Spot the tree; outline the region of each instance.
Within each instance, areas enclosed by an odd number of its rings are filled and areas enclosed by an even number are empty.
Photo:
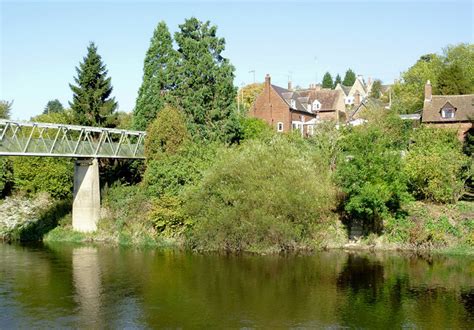
[[[426,199],[434,202],[449,203],[455,202],[463,195],[464,189],[464,184],[469,174],[470,158],[462,153],[462,144],[458,139],[455,130],[442,129],[430,127],[421,127],[415,131],[412,137],[412,143],[406,156],[404,170],[408,177],[409,186],[413,195],[418,198]]]
[[[333,88],[335,88],[338,84],[342,84],[342,82],[341,78],[339,74],[338,73],[334,81]]]
[[[145,130],[148,124],[156,118],[157,114],[164,106],[166,102],[167,93],[172,89],[175,82],[173,74],[177,63],[177,55],[172,45],[173,41],[171,35],[165,22],[161,21],[155,29],[144,61],[143,74],[143,80],[139,90],[133,117],[133,125],[135,129],[141,130]]]
[[[167,106],[162,110],[160,111],[157,117],[147,128],[147,138],[145,142],[145,155],[148,160],[155,160],[163,157],[163,153],[170,154],[175,154],[184,143],[189,140],[189,134],[186,125],[185,118],[181,112],[174,108]]]
[[[433,91],[436,93],[438,84],[438,75],[443,66],[442,58],[435,54],[427,54],[420,57],[420,58],[415,64],[402,74],[402,81],[393,85],[392,102],[392,109],[400,113],[413,113],[419,111],[423,108],[424,92],[424,86],[428,79],[430,80],[433,87]]]
[[[64,108],[60,101],[57,99],[53,99],[55,100],[51,100],[47,103],[43,112],[43,114],[58,113],[64,111]]]
[[[77,75],[74,80],[77,85],[69,84],[73,94],[73,102],[69,103],[74,114],[75,122],[80,125],[113,127],[116,121],[115,111],[117,107],[117,103],[113,97],[110,97],[113,89],[111,83],[111,78],[106,76],[108,72],[100,56],[97,52],[97,47],[92,41],[88,47],[86,56],[76,69]]]
[[[322,83],[322,87],[325,88],[332,88],[333,86],[333,80],[331,74],[328,72],[326,72],[323,77]]]
[[[440,94],[445,95],[457,95],[468,94],[471,92],[471,88],[468,76],[466,76],[461,67],[457,62],[451,64],[444,67],[439,74],[438,79],[438,90]]]
[[[260,94],[264,87],[264,83],[253,83],[245,86],[241,88],[238,92],[238,93],[237,97],[240,101],[242,113],[246,113],[250,108],[257,97]]]
[[[342,84],[345,86],[351,86],[355,83],[356,77],[355,73],[350,69],[348,69],[345,74],[344,79]]]
[[[7,119],[11,118],[10,117],[11,107],[12,107],[13,101],[0,100],[0,118]]]
[[[470,44],[460,43],[462,44],[447,46],[443,51],[444,62],[447,64],[451,64],[455,63],[460,66],[465,76],[469,81],[470,86],[470,90],[474,93],[474,44]]]
[[[203,23],[194,17],[186,20],[179,26],[180,31],[175,33],[175,40],[178,46],[179,59],[175,88],[172,92],[173,99],[178,108],[183,109],[190,124],[191,133],[206,139],[216,139],[232,140],[236,130],[237,122],[235,105],[236,89],[233,84],[234,74],[234,68],[227,59],[222,56],[225,46],[225,39],[217,37],[217,27],[211,25],[209,21]]]
[[[370,97],[377,99],[378,99],[381,97],[382,93],[382,82],[379,80],[377,79],[373,82],[370,94]]]

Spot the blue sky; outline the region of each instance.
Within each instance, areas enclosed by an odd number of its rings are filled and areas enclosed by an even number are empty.
[[[226,55],[236,67],[235,86],[253,82],[253,69],[257,81],[263,81],[265,73],[270,73],[274,84],[286,86],[290,75],[294,85],[306,86],[321,78],[325,71],[343,74],[349,66],[358,74],[382,79],[386,83],[390,83],[425,53],[440,52],[445,45],[463,42],[472,43],[474,34],[473,1],[419,1],[363,1],[330,2],[312,1],[264,1],[256,2],[204,1],[155,2],[107,1],[96,2],[88,1],[0,1],[1,60],[0,65],[0,99],[14,100],[12,118],[25,120],[41,112],[48,100],[58,98],[65,106],[72,96],[68,85],[76,74],[75,68],[84,56],[89,41],[95,41],[112,78],[115,96],[121,111],[132,111],[141,80],[143,61],[153,30],[159,21],[164,20],[173,33],[186,18],[194,16],[202,20],[209,20],[218,27],[218,34],[226,39]]]

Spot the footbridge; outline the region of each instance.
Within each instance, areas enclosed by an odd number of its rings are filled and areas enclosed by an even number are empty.
[[[51,157],[62,157],[75,159],[74,176],[73,209],[73,228],[78,231],[87,232],[95,231],[100,217],[100,191],[98,158],[123,159],[144,159],[144,142],[146,133],[142,131],[134,131],[111,128],[94,127],[60,124],[15,121],[0,119],[0,156],[28,156]]]

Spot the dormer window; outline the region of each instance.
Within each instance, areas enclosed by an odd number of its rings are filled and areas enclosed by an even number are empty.
[[[314,100],[312,105],[312,109],[317,111],[321,109],[321,104],[318,100]]]
[[[290,103],[291,108],[297,109],[296,108],[296,102],[293,98],[292,100],[291,98]]]
[[[456,108],[452,106],[448,101],[443,107],[441,110],[441,117],[444,119],[450,119],[455,117],[455,114]]]

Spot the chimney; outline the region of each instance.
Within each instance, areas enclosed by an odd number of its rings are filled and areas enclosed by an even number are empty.
[[[292,91],[293,90],[292,87],[292,82],[290,81],[288,81],[288,90]]]
[[[430,102],[432,98],[432,86],[430,82],[430,80],[427,80],[424,91],[425,97],[425,101],[429,101]]]
[[[354,105],[356,105],[356,106],[360,105],[361,101],[360,96],[361,96],[359,92],[360,91],[356,91],[355,95],[354,96]]]

